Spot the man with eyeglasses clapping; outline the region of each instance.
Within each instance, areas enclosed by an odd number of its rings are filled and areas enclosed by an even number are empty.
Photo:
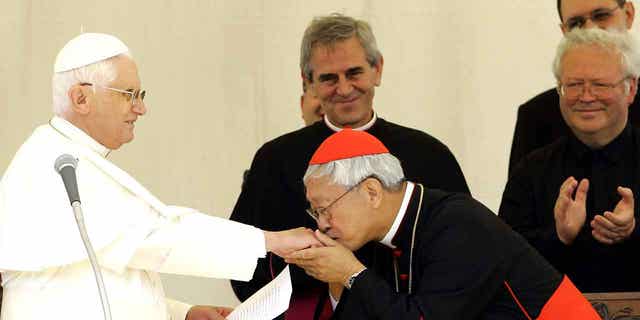
[[[570,131],[568,135],[530,154],[515,167],[505,188],[499,214],[515,230],[519,232],[562,273],[566,273],[583,292],[637,291],[640,287],[639,264],[633,257],[640,248],[640,232],[636,223],[638,211],[634,203],[634,193],[638,192],[640,180],[640,130],[632,127],[628,120],[629,109],[636,95],[640,69],[638,45],[628,32],[608,32],[597,28],[587,29],[576,29],[568,33],[559,45],[553,66],[560,100],[560,112]]]

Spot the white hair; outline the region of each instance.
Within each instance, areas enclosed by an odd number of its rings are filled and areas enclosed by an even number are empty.
[[[581,29],[583,28],[576,28],[565,35],[557,47],[556,55],[552,67],[554,75],[559,82],[561,75],[561,63],[563,58],[567,52],[580,46],[597,46],[621,55],[621,63],[625,77],[639,78],[640,74],[640,57],[637,40],[630,33],[625,30],[621,31],[617,30],[604,30],[597,28]]]
[[[117,78],[117,71],[114,64],[114,59],[122,56],[132,58],[131,52],[126,52],[119,55],[91,64],[64,72],[54,73],[52,77],[52,82],[53,114],[61,116],[70,109],[71,103],[68,92],[72,86],[81,83],[89,83],[106,86]],[[93,90],[96,90],[94,85]]]
[[[332,183],[343,186],[348,189],[354,186],[369,177],[374,177],[380,181],[382,185],[386,190],[397,191],[401,189],[404,178],[404,174],[399,160],[394,156],[388,153],[382,154],[368,155],[333,161],[328,163],[309,166],[303,178],[305,182],[310,178],[319,178],[325,176],[329,176]]]

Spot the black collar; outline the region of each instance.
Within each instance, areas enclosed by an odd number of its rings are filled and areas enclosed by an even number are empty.
[[[594,150],[590,148],[582,142],[573,134],[569,135],[568,143],[569,151],[576,156],[576,159],[581,162],[584,161],[591,161],[594,159],[602,159],[610,163],[617,163],[623,155],[625,150],[629,150],[632,146],[632,130],[631,126],[628,122],[626,126],[621,133],[608,144],[602,148],[597,150]]]

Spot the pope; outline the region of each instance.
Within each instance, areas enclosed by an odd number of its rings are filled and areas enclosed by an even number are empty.
[[[241,280],[250,280],[258,259],[269,251],[279,255],[285,255],[296,250],[319,244],[311,230],[301,228],[278,232],[271,232],[197,212],[193,209],[165,205],[126,172],[107,159],[110,152],[133,140],[136,122],[148,111],[137,67],[130,50],[122,41],[111,35],[85,32],[69,41],[57,54],[52,81],[54,116],[49,122],[38,127],[19,149],[0,181],[0,269],[5,292],[1,319],[102,319],[102,309],[92,270],[69,204],[62,181],[53,168],[54,160],[63,153],[78,158],[77,178],[88,234],[97,255],[114,319],[222,319],[230,309],[190,305],[166,299],[158,272]]]

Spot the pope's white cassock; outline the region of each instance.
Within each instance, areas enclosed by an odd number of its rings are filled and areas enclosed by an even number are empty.
[[[99,260],[114,320],[132,319],[145,320],[184,319],[190,305],[166,299],[158,272],[242,280],[251,279],[258,258],[266,255],[263,231],[253,227],[206,215],[187,208],[166,206],[129,175],[106,159],[109,150],[62,118],[54,117],[48,124],[38,127],[18,151],[0,182],[0,269],[5,290],[1,320],[18,319],[102,319],[103,315],[97,287],[61,178],[53,168],[56,158],[65,152],[79,159],[77,170],[78,185],[88,233]]]

